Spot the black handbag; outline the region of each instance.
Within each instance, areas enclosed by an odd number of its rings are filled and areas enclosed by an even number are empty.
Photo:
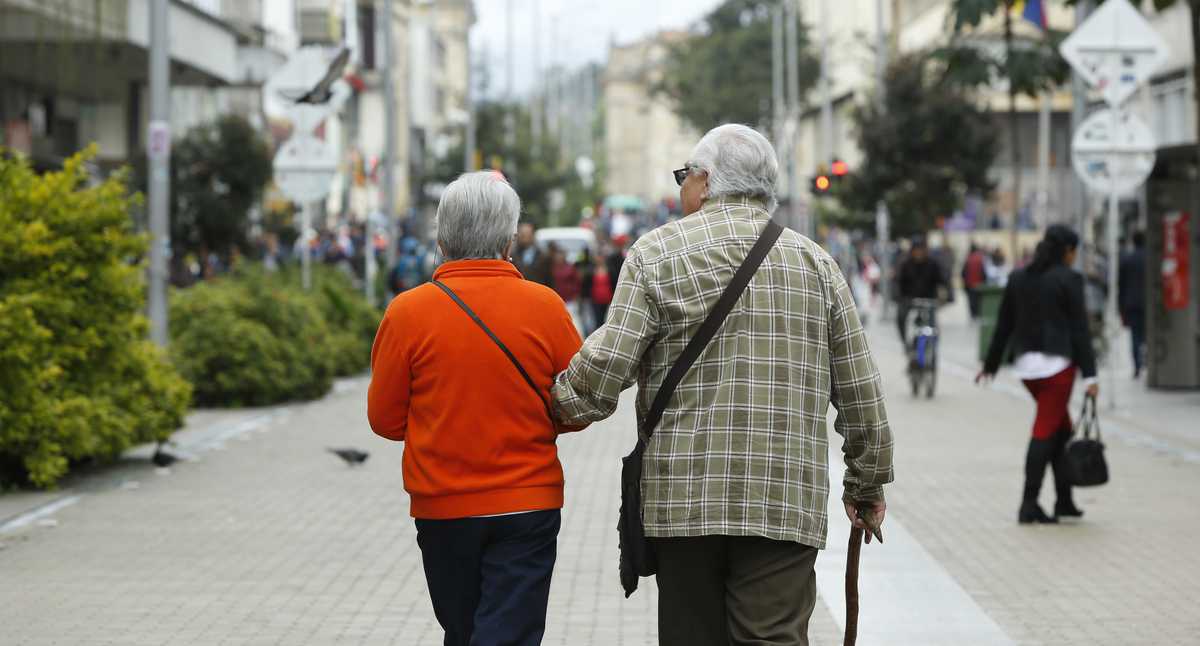
[[[1094,397],[1089,396],[1085,398],[1076,429],[1079,435],[1073,438],[1066,447],[1067,460],[1073,485],[1082,487],[1103,485],[1109,481],[1109,472],[1104,453],[1104,445],[1102,441],[1097,411],[1097,404]]]
[[[627,599],[637,588],[640,577],[651,576],[657,572],[657,561],[653,546],[646,538],[642,516],[641,481],[645,448],[679,383],[707,346],[747,287],[751,279],[782,232],[784,227],[770,220],[712,309],[670,369],[644,418],[639,424],[637,446],[622,460],[621,487],[621,501],[618,524],[620,581]]]

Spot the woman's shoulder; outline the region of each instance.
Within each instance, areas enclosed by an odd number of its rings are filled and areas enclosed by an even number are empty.
[[[523,280],[507,288],[511,290],[511,297],[515,299],[514,305],[524,306],[531,305],[542,307],[565,307],[563,300],[555,290],[545,285],[530,280]]]
[[[1071,267],[1064,264],[1060,264],[1051,268],[1046,272],[1048,277],[1052,278],[1058,282],[1067,284],[1082,283],[1083,279],[1082,274]]]

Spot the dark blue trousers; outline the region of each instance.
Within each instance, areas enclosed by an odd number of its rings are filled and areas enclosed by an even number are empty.
[[[445,633],[444,646],[538,646],[544,633],[548,599],[561,519],[560,510],[546,510],[497,517],[415,521],[427,582],[436,616]]]

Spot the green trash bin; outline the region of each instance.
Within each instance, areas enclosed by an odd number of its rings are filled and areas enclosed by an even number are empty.
[[[1004,291],[1003,287],[987,285],[979,287],[980,297],[980,313],[979,320],[980,324],[979,351],[978,357],[981,362],[985,359],[997,322]]]

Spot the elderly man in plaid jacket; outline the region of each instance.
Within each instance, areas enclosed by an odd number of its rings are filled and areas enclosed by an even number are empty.
[[[845,508],[851,522],[860,524],[855,507],[868,506],[882,519],[886,509],[882,486],[892,481],[892,436],[887,421],[880,380],[849,289],[834,260],[812,241],[788,229],[782,234],[713,340],[682,380],[647,447],[642,478],[644,525],[658,555],[660,643],[666,645],[807,644],[807,625],[816,600],[814,562],[826,542],[829,450],[825,424],[830,403],[838,410],[834,428],[843,438]],[[636,382],[638,419],[643,417],[664,377],[749,252],[774,210],[778,165],[774,149],[760,133],[742,125],[724,125],[704,135],[684,168],[676,171],[685,217],[645,235],[629,250],[605,325],[589,338],[554,385],[555,411],[564,424],[583,425],[612,415],[621,392]]]

